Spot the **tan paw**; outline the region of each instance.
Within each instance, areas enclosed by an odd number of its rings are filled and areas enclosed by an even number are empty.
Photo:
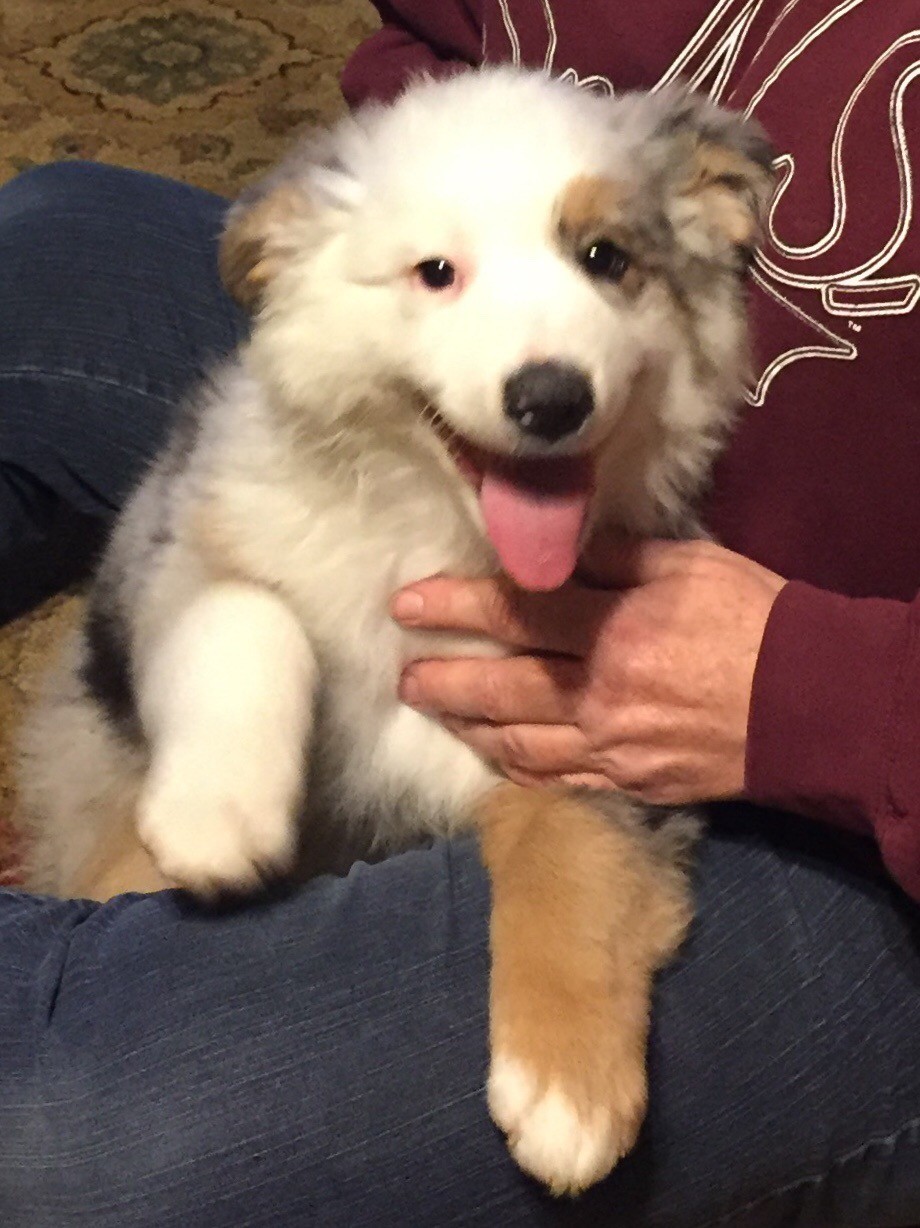
[[[251,791],[223,792],[177,777],[148,788],[142,796],[138,812],[138,836],[162,874],[173,883],[208,901],[224,895],[250,894],[259,890],[265,883],[290,869],[296,853],[295,822],[273,797],[260,797]]]
[[[506,1133],[509,1149],[520,1167],[548,1187],[554,1195],[577,1194],[602,1179],[633,1146],[645,1111],[645,1080],[641,1072],[633,1072],[633,1094],[624,1096],[625,1088],[611,1086],[609,1071],[599,1068],[594,1094],[587,1095],[582,1078],[569,1083],[559,1074],[539,1076],[535,1067],[509,1053],[497,1052],[493,1057],[488,1085],[488,1103],[493,1120]]]

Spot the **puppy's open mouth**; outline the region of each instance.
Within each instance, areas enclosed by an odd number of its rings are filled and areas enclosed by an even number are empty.
[[[520,587],[535,591],[549,591],[563,585],[575,571],[585,523],[595,485],[595,465],[591,455],[526,458],[502,455],[485,450],[460,437],[439,418],[436,428],[447,444],[461,474],[477,491],[487,533],[505,571]]]

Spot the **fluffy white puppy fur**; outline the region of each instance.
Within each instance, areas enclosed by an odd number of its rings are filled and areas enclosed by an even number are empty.
[[[564,581],[566,562],[523,559],[528,546],[484,506],[494,469],[524,514],[543,497],[536,458],[557,458],[584,482],[578,543],[600,523],[646,535],[686,532],[692,504],[743,390],[747,350],[743,279],[770,186],[770,152],[758,130],[704,102],[675,94],[602,99],[539,75],[492,68],[439,83],[418,81],[392,106],[368,108],[308,143],[232,210],[221,254],[227,285],[255,310],[252,338],[195,397],[118,521],[78,633],[29,725],[24,742],[21,800],[34,840],[34,886],[62,893],[81,888],[133,825],[164,878],[204,896],[254,888],[265,875],[307,872],[469,827],[476,804],[497,782],[496,772],[433,721],[397,702],[401,667],[417,656],[492,651],[491,645],[402,630],[387,614],[388,599],[401,585],[436,572],[478,577],[523,568],[536,588]],[[563,1119],[542,1106],[520,1148],[539,1157],[527,1165],[558,1189],[579,1188],[606,1171],[626,1144],[598,1133],[566,1146],[542,1137],[539,1121]],[[570,432],[531,431],[528,414],[509,415],[509,380],[534,366],[578,380],[582,418]],[[507,1082],[515,1057],[506,1060],[499,1100],[521,1098]]]

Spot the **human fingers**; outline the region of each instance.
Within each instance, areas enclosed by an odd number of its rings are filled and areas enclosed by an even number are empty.
[[[409,705],[426,711],[503,724],[555,724],[571,722],[575,718],[583,676],[583,666],[570,658],[519,656],[507,658],[466,658],[422,660],[413,663],[404,670],[400,686],[400,698]]]
[[[413,584],[399,591],[391,601],[391,614],[405,627],[461,631],[485,635],[501,643],[518,648],[583,656],[589,651],[609,603],[609,597],[572,583],[550,593],[523,592],[495,579],[461,580],[444,577],[434,577]]]
[[[510,775],[521,772],[540,777],[590,773],[594,768],[591,751],[586,738],[576,727],[569,725],[502,725],[447,717],[443,722],[448,729],[485,759]]]

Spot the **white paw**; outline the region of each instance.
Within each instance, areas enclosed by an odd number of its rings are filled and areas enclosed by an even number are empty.
[[[498,1054],[493,1058],[488,1087],[488,1102],[493,1119],[506,1134],[510,1151],[520,1167],[543,1183],[556,1195],[577,1194],[607,1175],[633,1142],[634,1130],[620,1128],[613,1111],[602,1105],[578,1107],[556,1083],[542,1089],[526,1066],[515,1058]]]
[[[171,773],[148,785],[141,798],[138,813],[138,835],[163,875],[173,882],[206,899],[228,894],[250,893],[259,889],[265,881],[289,870],[296,854],[296,824],[289,807],[279,802],[276,793],[235,785],[229,764],[225,767],[225,780],[220,783],[184,778],[182,773]]]

